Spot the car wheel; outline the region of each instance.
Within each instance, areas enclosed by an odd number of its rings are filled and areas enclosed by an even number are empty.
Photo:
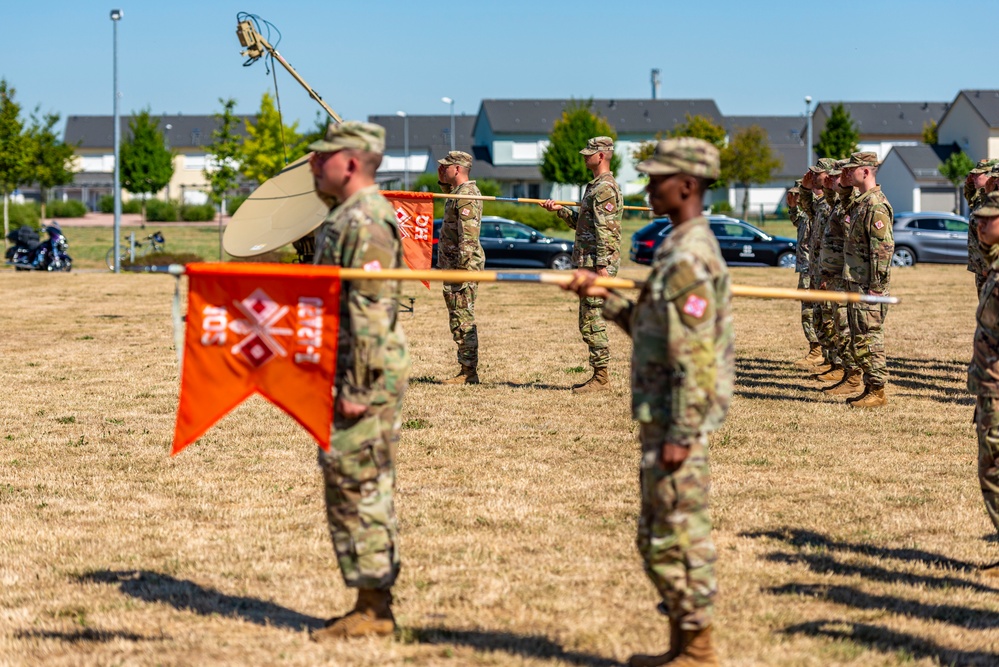
[[[892,266],[901,267],[913,266],[916,262],[916,256],[913,250],[905,246],[899,246],[895,248],[892,260]]]
[[[780,268],[791,269],[795,268],[796,264],[796,252],[787,251],[782,253],[778,256],[776,266]]]
[[[570,255],[566,253],[559,253],[552,257],[549,263],[549,268],[557,270],[568,270],[572,268],[572,263]]]

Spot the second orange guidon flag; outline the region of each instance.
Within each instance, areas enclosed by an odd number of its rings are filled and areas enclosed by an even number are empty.
[[[432,193],[426,192],[392,191],[382,191],[381,194],[388,199],[394,210],[402,244],[404,261],[411,270],[431,269],[433,242],[433,220],[434,214]],[[429,282],[422,281],[425,286],[429,288]]]
[[[336,362],[340,284],[338,267],[264,264],[187,264],[189,283],[188,307],[180,395],[172,455],[198,439],[212,425],[253,393],[259,393],[299,422],[323,448],[328,450],[333,411],[332,388]]]

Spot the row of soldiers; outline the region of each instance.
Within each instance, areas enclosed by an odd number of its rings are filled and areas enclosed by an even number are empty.
[[[876,181],[878,161],[874,152],[857,152],[842,161],[822,157],[789,191],[787,197],[790,219],[797,229],[796,271],[799,275],[798,288],[824,289],[879,295],[889,295],[892,257],[894,253],[893,228],[893,209]],[[811,349],[796,365],[814,371],[814,378],[827,384],[822,390],[827,396],[846,397],[848,405],[857,408],[874,408],[887,404],[885,387],[888,380],[883,329],[888,305],[859,303],[843,304],[802,302],[801,325]]]

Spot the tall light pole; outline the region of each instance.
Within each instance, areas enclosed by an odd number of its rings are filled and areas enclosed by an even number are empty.
[[[806,153],[807,157],[806,171],[813,164],[812,155],[812,123],[811,104],[812,100],[811,96],[807,96],[804,98],[806,105],[807,129],[807,149]]]
[[[454,100],[449,97],[442,97],[441,101],[446,104],[450,105],[450,141],[451,151],[455,151],[455,125],[454,104]]]
[[[404,189],[409,191],[409,161],[410,157],[409,152],[408,123],[408,114],[403,111],[397,111],[396,115],[403,118],[404,122],[404,152],[405,156],[404,177]]]
[[[118,37],[117,25],[124,13],[119,9],[113,9],[110,13],[110,17],[113,23],[113,142],[114,160],[113,195],[114,199],[113,216],[113,233],[114,273],[120,273],[120,233],[122,204],[121,200],[120,167],[120,131],[118,77],[118,61],[117,57]]]

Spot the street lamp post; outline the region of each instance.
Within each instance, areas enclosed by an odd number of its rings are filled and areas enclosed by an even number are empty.
[[[117,26],[124,13],[119,9],[113,9],[110,13],[110,18],[113,23],[113,143],[114,159],[113,196],[114,200],[113,213],[113,235],[114,273],[120,273],[120,235],[122,204],[121,200],[120,167],[120,131],[118,77],[118,61],[117,57],[118,35]]]
[[[449,97],[442,97],[441,101],[450,106],[450,141],[451,151],[455,151],[455,125],[454,104],[454,100]]]
[[[404,189],[409,190],[410,181],[409,180],[409,162],[410,158],[409,149],[408,126],[408,114],[403,111],[397,111],[396,115],[403,118],[404,122],[404,153],[405,157],[404,174]]]
[[[812,123],[811,104],[812,100],[811,96],[805,96],[807,124],[807,150],[806,152],[807,158],[806,171],[813,164],[812,153]]]

